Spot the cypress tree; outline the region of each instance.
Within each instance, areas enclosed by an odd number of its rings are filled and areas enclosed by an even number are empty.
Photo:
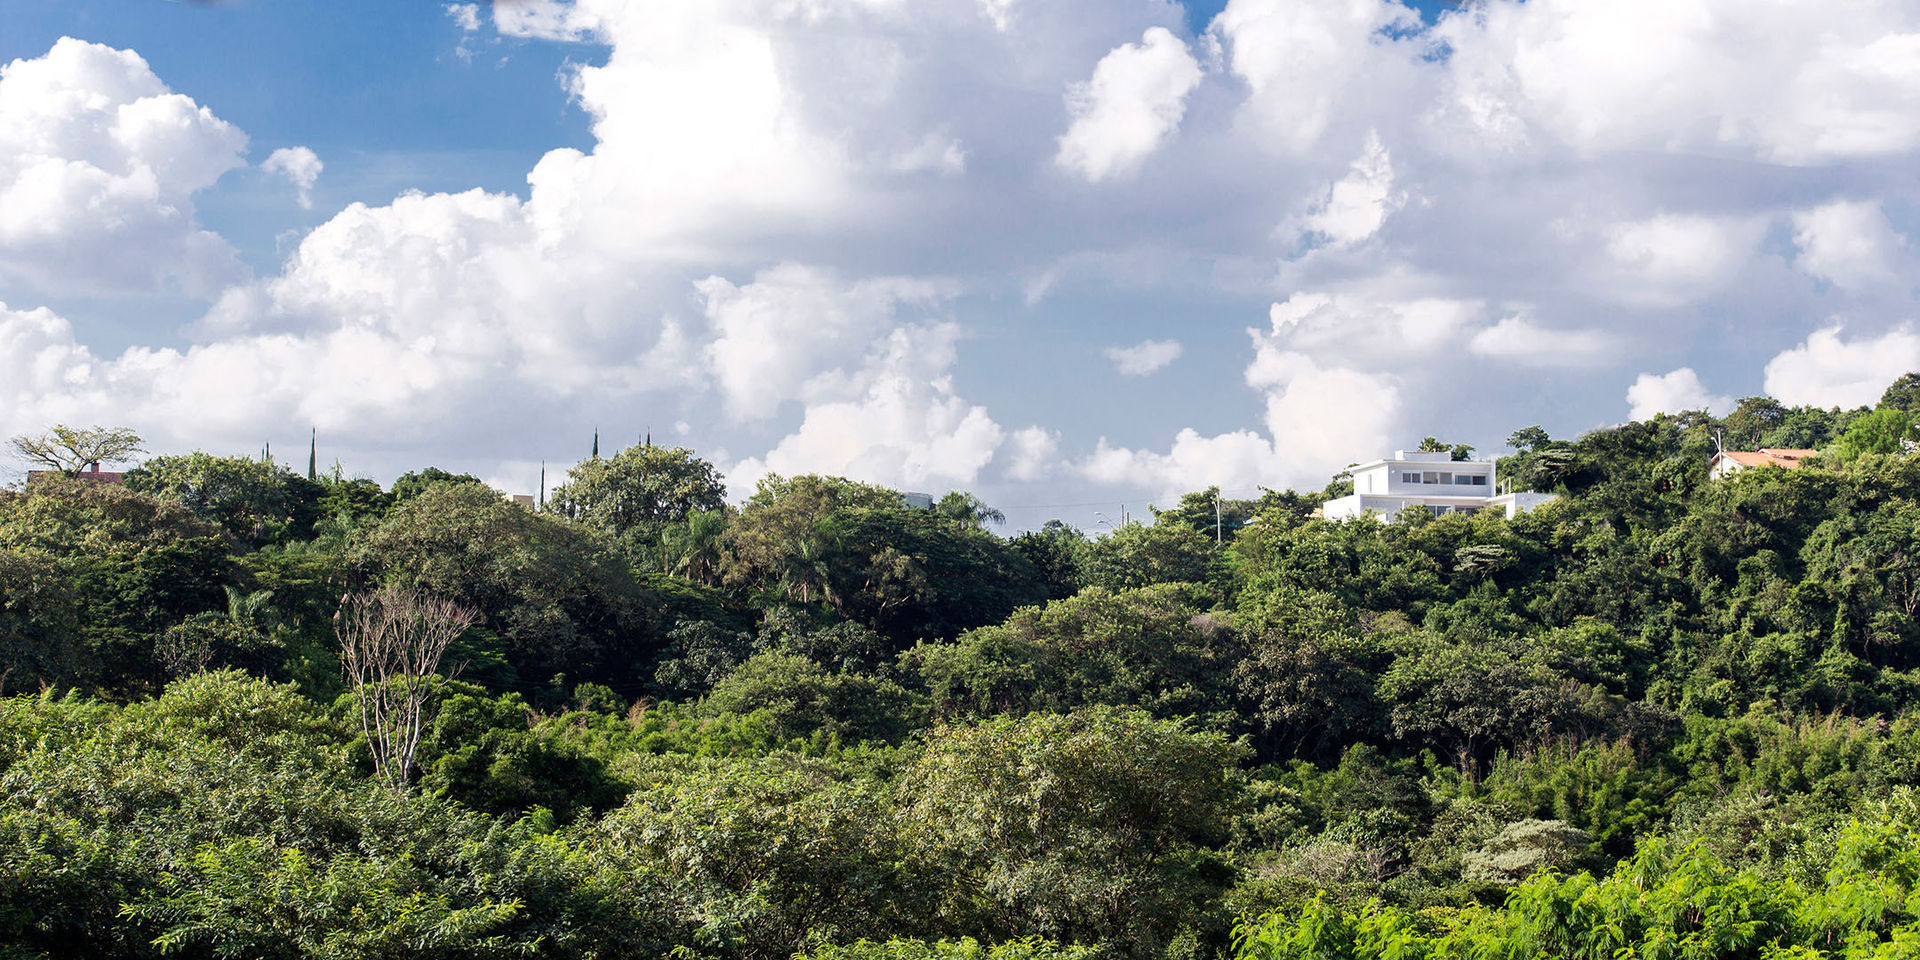
[[[312,428],[310,432],[310,449],[308,471],[308,481],[317,481],[317,428]]]

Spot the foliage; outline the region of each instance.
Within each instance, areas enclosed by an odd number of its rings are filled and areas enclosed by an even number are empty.
[[[142,451],[142,439],[130,429],[122,427],[102,427],[74,428],[62,424],[41,435],[21,435],[11,438],[10,445],[19,456],[34,464],[69,475],[76,475],[84,470],[126,461]]]

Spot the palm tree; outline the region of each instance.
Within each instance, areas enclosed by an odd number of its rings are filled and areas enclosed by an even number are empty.
[[[953,520],[960,525],[983,530],[988,524],[999,525],[1004,524],[1007,518],[1003,512],[985,503],[971,493],[953,491],[944,496],[934,507],[934,513]]]

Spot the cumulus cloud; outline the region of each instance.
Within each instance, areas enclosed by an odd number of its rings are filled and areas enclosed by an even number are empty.
[[[1920,37],[1911,6],[1886,0],[1862,3],[1840,19],[1820,0],[1786,0],[1760,7],[1732,0],[1623,0],[1607,3],[1491,3],[1443,21],[1437,33],[1451,50],[1450,96],[1434,109],[1451,127],[1478,132],[1488,143],[1508,148],[1546,138],[1586,152],[1651,150],[1753,157],[1786,163],[1810,163],[1888,155],[1920,145],[1920,72],[1912,68]]]
[[[1679,303],[1701,296],[1728,280],[1757,248],[1766,227],[1761,219],[1662,214],[1650,218],[1612,223],[1603,230],[1606,253],[1617,269],[1613,294],[1617,299],[1661,304]]]
[[[312,209],[311,189],[325,167],[315,152],[309,148],[301,146],[276,149],[261,165],[262,171],[284,177],[294,185],[298,202],[303,209]]]
[[[1591,366],[1605,361],[1614,346],[1612,339],[1602,332],[1593,330],[1554,330],[1540,326],[1524,314],[1514,314],[1475,334],[1469,343],[1469,350],[1478,355],[1503,358],[1544,366]]]
[[[1894,260],[1904,250],[1904,238],[1897,234],[1877,203],[1841,201],[1793,213],[1794,242],[1799,252],[1797,264],[1807,274],[1845,288],[1858,289],[1890,280],[1895,276]]]
[[[910,278],[882,278],[845,286],[816,269],[788,263],[757,275],[752,282],[740,287],[720,277],[709,277],[697,285],[706,302],[705,312],[714,335],[706,348],[707,359],[728,411],[741,418],[763,419],[774,414],[783,401],[802,399],[838,388],[847,358],[858,359],[869,342],[889,332],[897,306],[934,307],[949,293],[944,285]]]
[[[1376,132],[1370,130],[1362,154],[1353,163],[1347,175],[1332,184],[1325,197],[1303,220],[1304,232],[1321,237],[1332,247],[1340,248],[1351,246],[1370,238],[1381,229],[1388,217],[1405,203],[1405,196],[1394,192],[1394,173],[1389,152]]]
[[[1625,397],[1630,406],[1629,418],[1636,421],[1650,419],[1661,413],[1677,413],[1696,410],[1705,410],[1722,415],[1732,410],[1733,400],[1728,396],[1711,394],[1692,368],[1683,367],[1662,375],[1642,373],[1629,388]]]
[[[1874,337],[1843,339],[1843,329],[1837,326],[1816,331],[1800,344],[1777,355],[1766,365],[1764,382],[1767,393],[1787,404],[1850,408],[1875,404],[1891,382],[1908,372],[1920,371],[1920,336],[1905,326]]]
[[[243,275],[232,246],[196,223],[193,197],[243,162],[246,136],[188,97],[171,92],[138,54],[62,37],[44,57],[16,60],[0,68],[0,278],[43,293],[136,294],[174,291],[200,297]]]
[[[1736,372],[1662,354],[1738,317],[1742,339],[1778,351],[1768,382],[1801,399],[1882,388],[1907,337],[1808,332],[1838,308],[1863,326],[1913,272],[1905,242],[1920,193],[1898,176],[1920,150],[1912,53],[1920,16],[1908,2],[1866,0],[1838,19],[1818,0],[1627,0],[1605,4],[1496,0],[1445,13],[1429,31],[1408,6],[1386,0],[1236,0],[1189,45],[1178,4],[1114,0],[659,0],[527,0],[449,11],[456,27],[581,46],[555,92],[592,119],[592,146],[548,152],[520,193],[405,194],[386,204],[347,206],[297,243],[276,275],[250,282],[226,243],[194,223],[193,201],[245,155],[245,137],[161,83],[134,54],[68,41],[0,76],[0,297],[33,308],[9,312],[0,374],[31,383],[33,417],[131,409],[202,445],[312,422],[368,446],[441,443],[513,460],[569,418],[631,415],[687,425],[688,442],[762,469],[844,469],[899,483],[1318,485],[1347,462],[1392,448],[1433,412],[1410,401],[1463,369],[1485,379],[1488,404],[1444,411],[1461,438],[1504,436],[1513,397],[1547,366],[1580,363],[1600,372],[1563,380],[1555,416],[1612,402],[1636,371],[1691,365],[1714,379]],[[1008,432],[995,421],[1032,367],[962,360],[956,337],[1020,349],[1110,309],[1114,289],[1156,311],[1177,304],[1188,346],[1267,317],[1247,360],[1220,371],[1188,359],[1164,371],[1165,397],[1125,391],[1093,399],[1126,415],[1243,367],[1244,417],[1132,450],[1052,422]],[[215,305],[180,338],[106,349],[100,318],[78,295],[197,291]],[[1654,377],[1629,403],[1651,409],[1720,399],[1676,372]],[[1064,178],[1098,181],[1099,190],[1061,189]]]
[[[1067,97],[1072,123],[1060,140],[1056,163],[1093,183],[1130,173],[1166,141],[1180,125],[1188,94],[1200,83],[1203,73],[1183,42],[1166,28],[1148,28],[1140,43],[1120,46],[1101,59],[1088,83],[1075,86]]]
[[[1146,340],[1132,346],[1107,348],[1105,354],[1115,365],[1117,371],[1124,376],[1142,376],[1153,373],[1169,365],[1181,355],[1183,348],[1177,340]]]
[[[1008,439],[1009,459],[1007,474],[1011,479],[1022,482],[1033,482],[1043,479],[1056,468],[1060,444],[1060,433],[1038,426],[1031,426],[1014,432]]]
[[[1360,118],[1361,124],[1386,102],[1412,92],[1415,77],[1425,69],[1422,41],[1404,43],[1391,38],[1397,32],[1409,32],[1419,25],[1418,15],[1400,3],[1380,0],[1231,0],[1210,28],[1229,48],[1229,69],[1250,91],[1241,109],[1245,123],[1267,149],[1301,155],[1317,147],[1341,118]]]
[[[1316,291],[1297,293],[1285,301],[1274,303],[1269,309],[1270,342],[1283,338],[1296,350],[1376,361],[1389,357],[1427,358],[1436,350],[1456,339],[1481,313],[1485,306],[1477,301],[1432,297],[1405,299],[1362,293],[1332,293]]]
[[[999,449],[1006,434],[984,409],[955,394],[949,371],[955,360],[954,344],[959,329],[950,323],[894,329],[866,364],[852,375],[847,399],[810,404],[799,427],[764,456],[744,461],[732,471],[736,481],[773,472],[789,475],[810,472],[844,476],[901,487],[971,484]]]

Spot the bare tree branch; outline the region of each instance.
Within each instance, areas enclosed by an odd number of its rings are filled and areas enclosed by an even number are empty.
[[[426,708],[442,657],[453,640],[481,619],[477,612],[450,599],[431,596],[420,591],[390,586],[371,592],[346,595],[335,617],[335,632],[340,641],[342,670],[356,694],[362,728],[374,761],[376,777],[397,794],[407,792],[424,724]]]

